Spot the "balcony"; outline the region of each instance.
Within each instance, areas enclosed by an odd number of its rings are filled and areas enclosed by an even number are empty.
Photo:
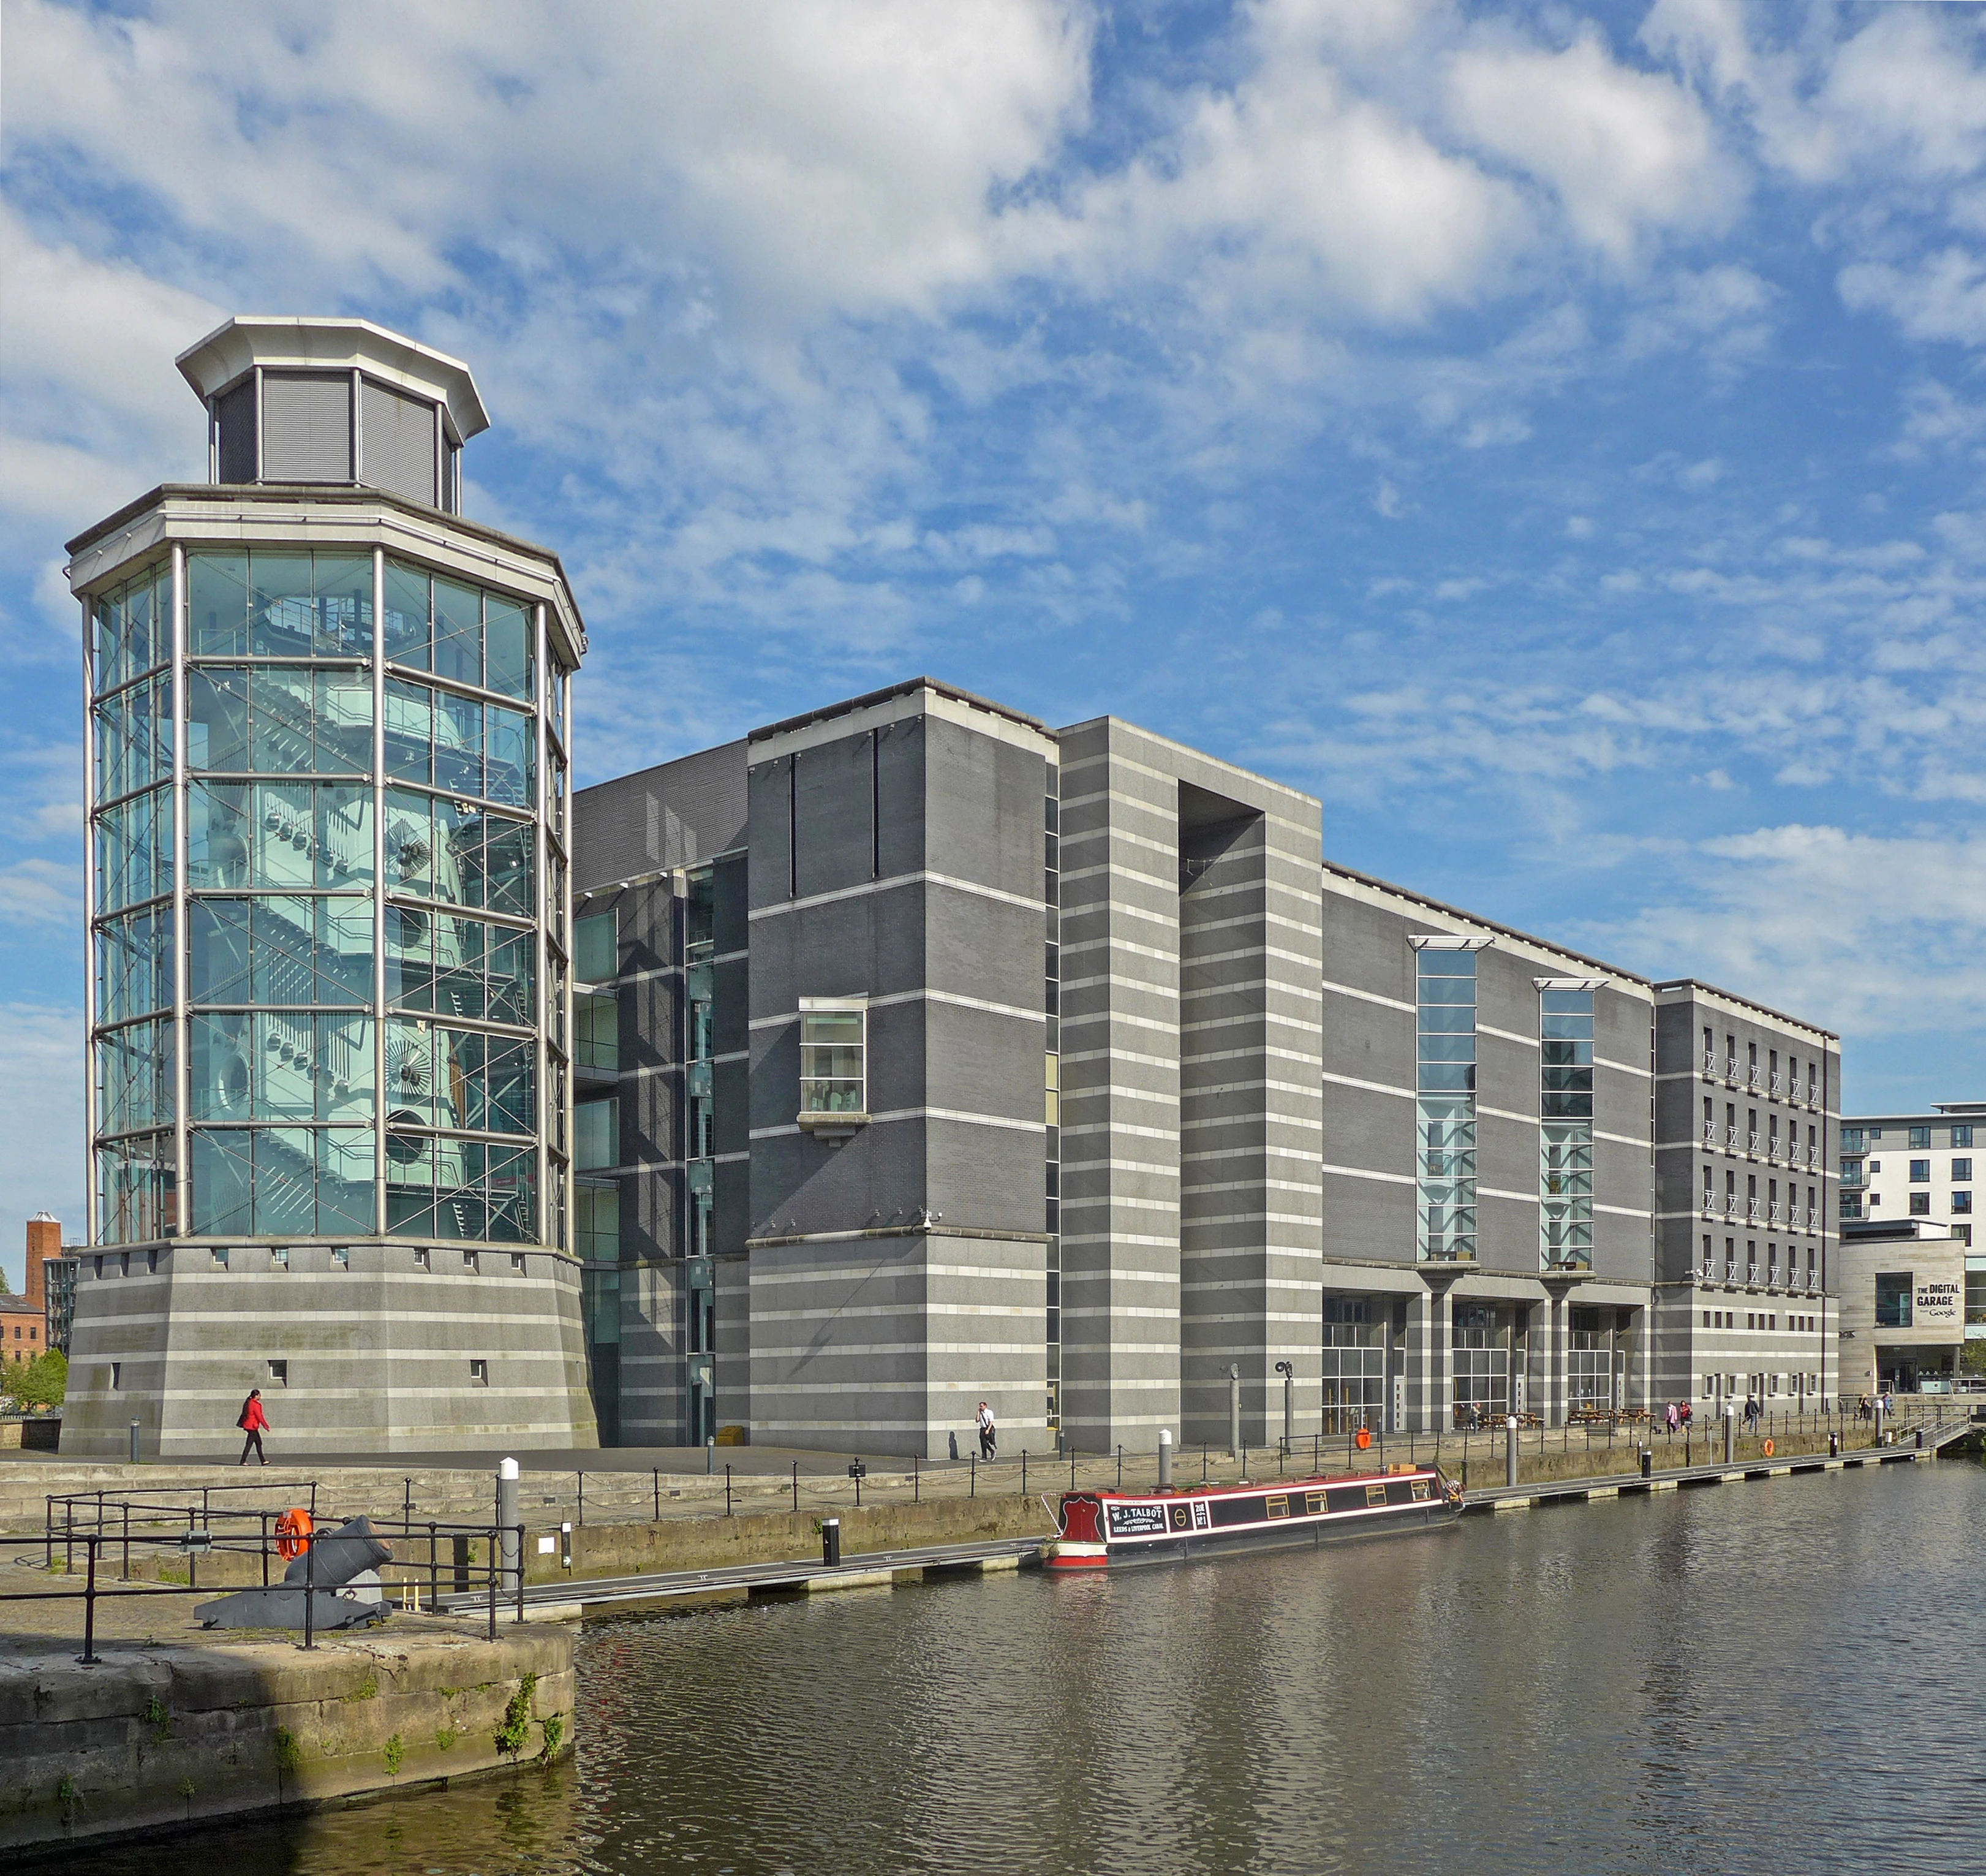
[[[1705,1050],[1702,1056],[1702,1072],[1706,1077],[1715,1077],[1718,1075],[1719,1068],[1718,1058],[1713,1050]]]
[[[1741,1130],[1734,1125],[1725,1129],[1725,1140],[1728,1150],[1735,1152],[1742,1150]]]
[[[1772,1073],[1769,1079],[1769,1091],[1771,1097],[1776,1099],[1783,1098],[1786,1090],[1786,1083],[1783,1076],[1777,1073]]]
[[[1722,1217],[1722,1207],[1713,1193],[1706,1191],[1702,1196],[1702,1215],[1706,1220],[1715,1220]]]
[[[1746,1268],[1745,1285],[1748,1288],[1756,1289],[1760,1287],[1759,1267],[1755,1264],[1749,1264]]]
[[[1745,1084],[1749,1091],[1764,1092],[1766,1085],[1765,1078],[1762,1072],[1755,1066],[1749,1067],[1746,1074]]]
[[[1725,1268],[1723,1281],[1726,1285],[1735,1287],[1738,1282],[1738,1267],[1735,1261],[1727,1260]]]
[[[1747,1197],[1744,1215],[1745,1221],[1749,1224],[1757,1224],[1763,1221],[1761,1203],[1755,1197]]]
[[[1721,1145],[1721,1131],[1714,1123],[1705,1123],[1702,1130],[1703,1143],[1708,1147],[1714,1149]]]
[[[1725,1079],[1728,1083],[1734,1084],[1739,1083],[1742,1079],[1740,1067],[1735,1056],[1727,1058],[1723,1073]]]
[[[1779,1202],[1771,1202],[1767,1207],[1767,1223],[1776,1226],[1782,1221],[1782,1207]]]

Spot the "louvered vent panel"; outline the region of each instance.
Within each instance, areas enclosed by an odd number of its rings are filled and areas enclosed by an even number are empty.
[[[436,503],[436,423],[434,406],[369,379],[362,381],[362,482],[433,506]]]
[[[248,483],[255,480],[255,385],[252,373],[218,401],[217,412],[220,430],[219,481],[228,484]]]
[[[351,481],[350,423],[350,379],[342,373],[266,372],[262,398],[264,422],[263,480],[271,482]]]

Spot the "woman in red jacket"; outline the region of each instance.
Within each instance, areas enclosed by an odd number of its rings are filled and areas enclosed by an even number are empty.
[[[261,1463],[266,1466],[268,1462],[263,1450],[262,1433],[269,1426],[261,1403],[260,1389],[251,1389],[237,1419],[237,1426],[246,1435],[240,1463],[245,1466],[251,1447]]]

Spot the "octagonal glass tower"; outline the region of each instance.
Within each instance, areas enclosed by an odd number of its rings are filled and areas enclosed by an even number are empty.
[[[91,1243],[79,1293],[66,1450],[116,1449],[136,1417],[164,1453],[211,1450],[228,1433],[237,1397],[261,1385],[301,1443],[329,1450],[592,1442],[568,1231],[570,685],[586,639],[557,557],[462,518],[460,450],[488,421],[466,367],[358,320],[234,319],[178,361],[207,409],[210,483],[161,487],[71,543],[70,582],[82,601],[89,698]]]

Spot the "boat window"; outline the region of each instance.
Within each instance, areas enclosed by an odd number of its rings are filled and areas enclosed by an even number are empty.
[[[1365,1500],[1368,1506],[1384,1506],[1387,1501],[1386,1487],[1382,1484],[1371,1484],[1365,1487]]]

